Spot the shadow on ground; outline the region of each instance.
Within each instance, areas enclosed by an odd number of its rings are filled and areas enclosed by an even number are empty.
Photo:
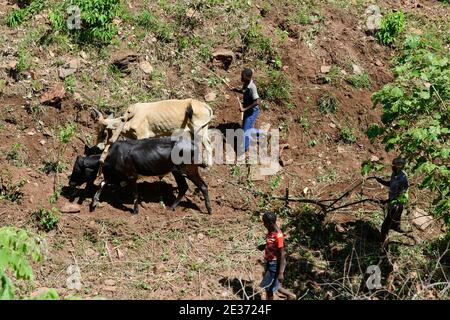
[[[141,204],[145,208],[145,203],[163,203],[167,208],[175,201],[177,190],[178,189],[170,184],[163,181],[149,182],[146,181],[138,183],[138,187]],[[133,211],[133,207],[134,199],[132,190],[128,186],[122,187],[124,188],[108,186],[102,192],[100,200],[102,202],[106,202],[115,208],[132,213]],[[71,202],[75,201],[78,197],[78,204],[82,204],[86,199],[89,205],[97,189],[95,188],[89,190],[79,189],[75,189],[68,187],[63,187],[61,195]],[[201,211],[203,210],[196,204],[184,198],[179,204],[177,208],[179,207]]]
[[[224,287],[232,289],[233,293],[239,297],[244,300],[261,300],[261,296],[259,292],[255,289],[253,281],[242,280],[237,278],[233,278],[233,279],[224,277],[218,282]]]

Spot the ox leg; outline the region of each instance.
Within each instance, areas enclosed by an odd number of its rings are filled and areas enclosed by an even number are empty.
[[[135,180],[132,182],[133,186],[134,200],[133,213],[135,214],[139,214],[139,202],[140,204],[139,198],[138,187],[137,180]]]
[[[198,166],[194,165],[187,165],[185,171],[188,179],[190,180],[199,188],[203,195],[205,200],[205,204],[207,208],[209,214],[212,214],[212,210],[209,197],[208,188],[206,184],[200,176],[198,170]]]
[[[171,204],[170,210],[175,211],[176,208],[179,203],[186,193],[188,189],[188,185],[185,178],[182,175],[182,174],[176,171],[173,171],[172,173],[177,183],[178,189],[178,195],[176,199],[172,205]]]
[[[106,184],[106,182],[107,181],[103,180],[100,185],[100,187],[98,191],[96,192],[92,201],[90,210],[91,212],[95,210],[95,209],[98,205],[101,193]]]

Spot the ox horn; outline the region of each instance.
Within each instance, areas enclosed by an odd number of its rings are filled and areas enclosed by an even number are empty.
[[[95,113],[99,119],[103,120],[103,116],[101,112],[97,109],[93,107],[92,109]]]

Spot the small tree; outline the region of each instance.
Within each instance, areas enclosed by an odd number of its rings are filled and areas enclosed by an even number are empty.
[[[29,236],[24,230],[13,227],[4,227],[0,229],[0,300],[8,300],[15,299],[15,286],[8,276],[8,272],[12,272],[17,280],[33,280],[34,277],[30,261],[37,262],[41,261],[42,257],[39,246],[34,239]],[[35,298],[42,299],[58,299],[58,295],[54,289],[51,289]]]
[[[394,70],[396,78],[392,83],[386,85],[372,96],[373,104],[382,104],[382,124],[372,126],[367,133],[373,142],[377,137],[381,137],[387,151],[395,149],[401,153],[409,161],[412,173],[417,174],[423,177],[420,187],[430,189],[435,195],[433,203],[437,217],[442,217],[450,227],[450,169],[449,165],[450,147],[450,62],[448,50],[438,39],[428,36],[410,35],[405,41],[401,55],[396,60],[396,66]]]

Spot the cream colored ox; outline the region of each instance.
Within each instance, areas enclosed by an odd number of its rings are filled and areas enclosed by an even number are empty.
[[[162,136],[169,136],[180,131],[189,131],[192,137],[197,139],[203,144],[202,163],[207,166],[212,166],[212,149],[208,133],[208,126],[213,117],[213,111],[206,103],[193,99],[186,99],[182,100],[166,100],[148,103],[138,103],[130,105],[123,116],[116,118],[105,118],[98,110],[94,109],[98,115],[98,122],[99,126],[96,146],[104,150],[100,161],[103,163],[110,145],[114,142],[121,136],[132,139],[141,139]]]

